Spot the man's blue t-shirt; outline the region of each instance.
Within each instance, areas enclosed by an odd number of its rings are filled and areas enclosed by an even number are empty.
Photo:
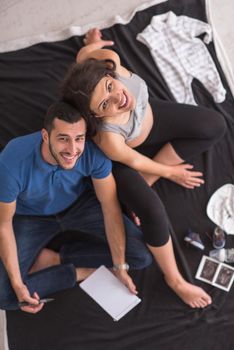
[[[52,165],[44,161],[41,154],[41,148],[42,140],[40,131],[39,132],[16,138],[9,142],[0,155],[0,201],[9,203],[17,200],[16,213],[23,215],[51,215],[62,211],[75,202],[88,185],[88,177],[99,179],[107,177],[111,171],[111,162],[92,141],[86,141],[84,152],[78,160],[74,168],[66,170],[57,165]]]

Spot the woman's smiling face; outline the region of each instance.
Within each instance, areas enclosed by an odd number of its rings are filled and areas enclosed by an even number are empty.
[[[114,117],[130,111],[134,108],[135,102],[135,98],[120,81],[108,75],[103,77],[96,86],[93,92],[91,99],[90,107],[97,117]]]

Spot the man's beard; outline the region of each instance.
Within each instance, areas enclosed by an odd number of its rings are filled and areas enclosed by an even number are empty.
[[[48,143],[50,153],[51,155],[59,166],[64,169],[66,170],[67,168],[63,166],[59,158],[55,152],[54,153],[53,148],[49,139],[49,145]],[[74,168],[78,161],[81,154],[79,154],[75,163],[73,167],[72,168],[68,168],[70,169]]]

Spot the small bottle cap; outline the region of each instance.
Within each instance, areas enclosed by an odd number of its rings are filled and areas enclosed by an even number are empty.
[[[223,262],[225,261],[226,256],[226,252],[224,248],[220,249],[220,261]]]
[[[221,262],[224,262],[226,257],[226,253],[224,248],[220,249],[215,249],[210,251],[209,254],[210,257],[217,260]]]

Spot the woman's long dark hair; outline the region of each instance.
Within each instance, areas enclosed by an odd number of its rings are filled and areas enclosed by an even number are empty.
[[[101,123],[100,118],[96,118],[94,114],[90,108],[91,97],[94,90],[99,81],[104,77],[108,75],[116,79],[116,65],[114,61],[110,60],[98,60],[91,58],[81,63],[76,63],[71,66],[68,71],[62,83],[61,90],[61,97],[63,101],[69,103],[77,109],[86,120],[90,136],[95,136],[97,129],[99,121]]]

